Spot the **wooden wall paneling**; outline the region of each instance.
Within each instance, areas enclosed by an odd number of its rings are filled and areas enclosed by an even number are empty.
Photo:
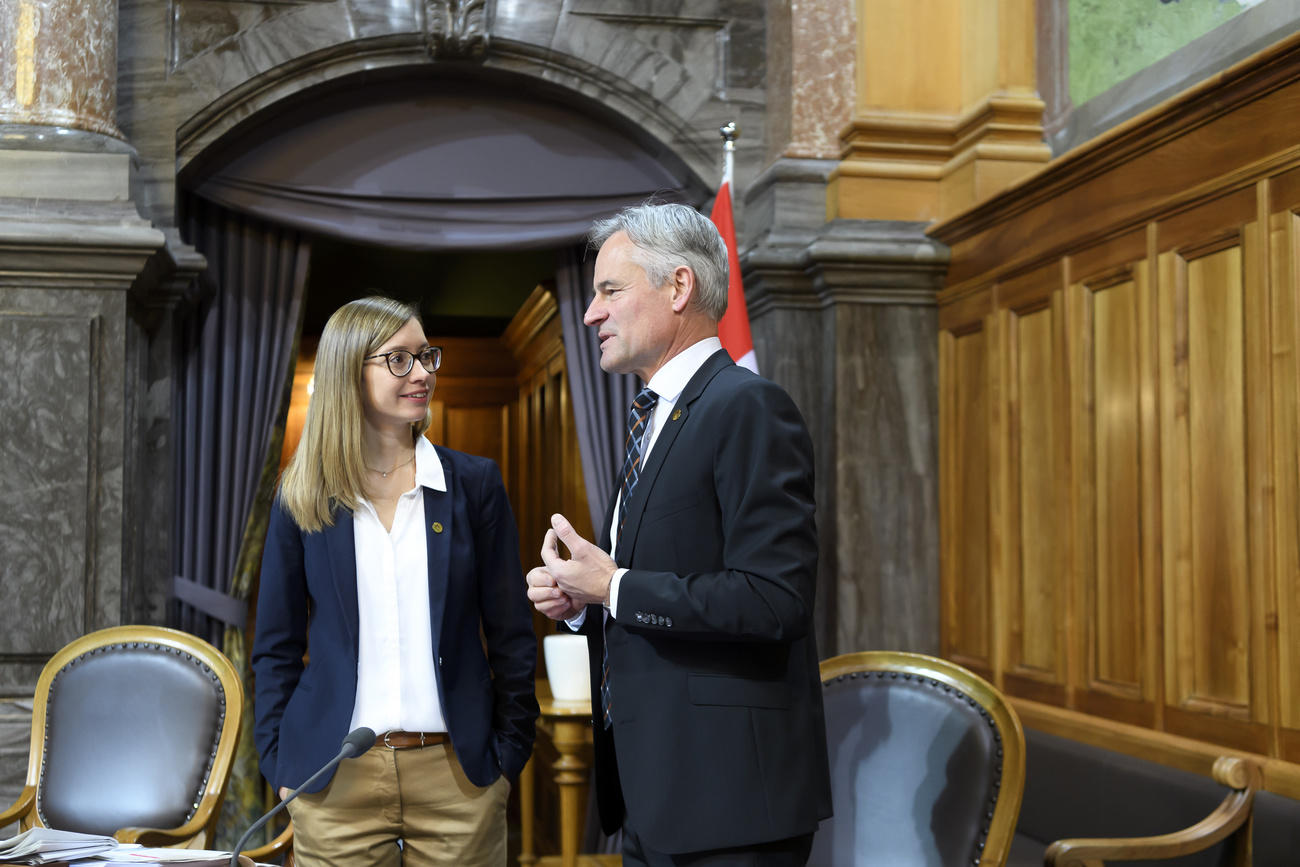
[[[1085,249],[1071,257],[1071,332],[1077,335],[1071,358],[1075,493],[1075,571],[1077,582],[1072,620],[1078,625],[1075,652],[1080,664],[1071,676],[1076,707],[1092,714],[1147,726],[1158,725],[1160,668],[1159,502],[1152,493],[1158,484],[1159,445],[1155,395],[1154,288],[1150,252],[1155,232],[1141,229]]]
[[[446,404],[435,397],[430,402],[430,423],[425,432],[425,437],[431,442],[438,445],[444,445],[455,448],[448,443],[446,436]]]
[[[1269,219],[1270,235],[1272,358],[1274,497],[1274,612],[1268,628],[1275,641],[1277,663],[1273,671],[1272,690],[1278,711],[1276,754],[1289,761],[1300,762],[1300,417],[1300,352],[1300,278],[1300,217],[1293,208],[1300,209],[1300,170],[1295,170],[1282,182],[1273,185]]]
[[[490,458],[500,466],[504,459],[505,444],[500,405],[447,407],[445,441],[457,443],[456,448],[469,453]]]
[[[1216,754],[1241,750],[1263,761],[1269,790],[1300,793],[1300,147],[1300,37],[1298,33],[1062,157],[1038,174],[929,231],[951,251],[947,285],[939,295],[941,340],[941,503],[945,653],[989,656],[995,683],[1013,695],[1028,724],[1079,739],[1120,743],[1173,763],[1193,754],[1201,773]],[[1051,568],[1051,552],[1034,541],[1064,514],[1072,587],[1065,594],[1065,704],[1053,693],[1052,645],[1031,629],[1029,610],[1056,611],[1044,580],[1031,574]],[[966,591],[952,562],[970,550],[987,555],[989,627],[963,619],[953,602]],[[1069,404],[1062,415],[1049,412],[1043,354],[1063,353]],[[1041,465],[1059,450],[1070,473],[1065,514],[1040,482]],[[960,382],[963,351],[978,348],[987,381],[977,413]],[[1061,328],[1045,294],[1056,281],[1033,276],[1059,265],[1066,280]],[[981,486],[987,517],[968,521],[968,489]],[[987,456],[983,477],[972,477],[976,449]],[[1030,512],[1036,498],[1049,508]]]
[[[1008,693],[1061,706],[1067,703],[1069,630],[1068,601],[1071,594],[1071,547],[1068,377],[1064,293],[1061,289],[1060,263],[998,287],[998,300],[1020,305],[1003,310],[1007,428],[1006,511],[1002,518],[1007,543],[1002,551],[1004,567],[996,593],[1005,597],[1006,615],[1004,630],[1007,643],[1003,683]]]
[[[984,321],[977,319],[958,330],[940,332],[940,386],[941,474],[940,521],[949,531],[944,533],[941,554],[941,599],[942,645],[944,655],[992,680],[994,676],[992,604],[990,565],[989,385],[993,372],[988,358],[989,340]]]
[[[563,511],[563,479],[566,468],[563,461],[564,447],[562,439],[562,404],[561,400],[563,359],[558,359],[546,365],[544,371],[540,373],[546,393],[544,459],[542,482],[548,494],[545,512],[543,519],[549,525],[551,514]]]
[[[1277,755],[1276,687],[1274,680],[1277,669],[1276,586],[1273,564],[1275,531],[1274,516],[1275,480],[1273,466],[1271,377],[1272,369],[1271,323],[1272,285],[1269,257],[1269,178],[1256,181],[1253,219],[1243,227],[1244,322],[1246,397],[1245,401],[1250,580],[1250,645],[1248,661],[1253,695],[1251,720],[1267,738],[1263,751]]]
[[[1259,619],[1258,569],[1252,569],[1252,551],[1258,552],[1259,509],[1252,509],[1252,478],[1258,481],[1258,458],[1249,454],[1247,434],[1259,410],[1248,394],[1267,382],[1255,356],[1247,353],[1248,342],[1263,322],[1247,322],[1259,302],[1261,277],[1246,246],[1254,224],[1254,190],[1247,190],[1174,217],[1160,225],[1160,338],[1164,525],[1165,727],[1170,731],[1258,752],[1267,752],[1267,727],[1260,723],[1267,711],[1267,694],[1253,668],[1266,672]]]
[[[1152,675],[1147,662],[1149,611],[1145,590],[1149,582],[1143,568],[1142,419],[1144,301],[1150,288],[1142,260],[1075,283],[1072,289],[1077,317],[1076,384],[1075,462],[1077,483],[1076,568],[1080,586],[1078,619],[1082,631],[1079,705],[1106,716],[1150,723],[1153,715]]]

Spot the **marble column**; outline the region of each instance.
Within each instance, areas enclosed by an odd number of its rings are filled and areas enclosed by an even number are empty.
[[[839,134],[851,119],[854,104],[856,4],[850,0],[769,2],[769,52],[794,58],[769,69],[768,166],[744,192],[746,204],[742,266],[758,361],[763,372],[788,389],[806,416],[816,449],[821,556],[816,619],[821,657],[860,650],[888,649],[938,653],[939,639],[937,464],[937,312],[934,299],[946,270],[947,249],[926,239],[923,224],[861,219],[828,221],[828,188],[841,159]]]
[[[937,429],[937,312],[934,299],[946,271],[947,249],[923,236],[923,226],[889,221],[837,220],[816,225],[832,161],[786,160],[774,164],[751,189],[750,214],[775,216],[770,230],[745,252],[743,270],[758,359],[763,371],[790,391],[809,423],[817,455],[821,571],[817,615],[819,646],[822,657],[869,648],[937,653],[939,647]]]
[[[0,0],[0,95],[0,125],[14,124],[68,130],[82,130],[120,138],[115,120],[117,60],[117,0]]]
[[[183,296],[203,262],[165,251],[166,235],[139,214],[129,192],[136,153],[115,125],[117,0],[0,0],[0,360],[6,373],[0,380],[0,554],[7,602],[0,610],[0,696],[29,693],[45,660],[62,645],[87,632],[110,625],[161,620],[167,567],[166,541],[149,529],[165,524],[172,466],[156,417],[170,418],[170,393],[166,386],[168,342],[154,339],[174,299]]]

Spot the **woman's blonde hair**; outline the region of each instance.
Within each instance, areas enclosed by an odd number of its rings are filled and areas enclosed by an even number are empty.
[[[415,307],[383,296],[372,296],[346,303],[329,318],[320,337],[314,367],[314,389],[309,403],[301,439],[280,481],[281,501],[300,528],[311,533],[333,525],[336,508],[356,509],[365,492],[365,468],[363,456],[363,410],[362,375],[365,356],[371,355],[412,319],[420,321]],[[428,428],[432,417],[428,411],[421,422],[411,424],[412,442]]]

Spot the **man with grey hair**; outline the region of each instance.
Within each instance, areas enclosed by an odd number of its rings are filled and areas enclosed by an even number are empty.
[[[812,625],[817,556],[812,447],[804,422],[790,397],[776,385],[732,363],[717,338],[717,324],[727,304],[727,253],[713,223],[683,205],[642,205],[595,224],[589,240],[599,251],[595,267],[595,294],[583,321],[598,332],[603,370],[635,373],[646,383],[629,412],[623,467],[596,545],[582,538],[562,515],[554,515],[540,552],[544,564],[528,572],[528,596],[540,612],[588,636],[592,673],[598,807],[607,834],[622,826],[624,865],[801,865],[807,862],[814,829],[832,810],[817,650]]]

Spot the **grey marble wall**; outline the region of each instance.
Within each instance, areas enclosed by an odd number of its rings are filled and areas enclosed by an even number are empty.
[[[857,221],[824,222],[825,182],[836,163],[832,160],[780,159],[759,177],[749,192],[750,240],[741,257],[760,370],[788,388],[807,419],[817,454],[817,488],[821,557],[817,617],[819,649],[823,657],[856,650],[889,649],[937,653],[939,644],[937,432],[937,313],[934,299],[946,269],[946,250],[925,238],[921,224]]]
[[[162,245],[163,236],[136,215],[127,198],[128,155],[124,153],[0,150],[0,255],[0,358],[7,373],[0,385],[0,487],[5,493],[0,513],[0,560],[7,603],[0,610],[0,690],[31,686],[50,653],[86,631],[132,619],[130,586],[136,570],[131,540],[137,516],[130,510],[135,493],[127,469],[137,445],[134,402],[139,345],[128,311],[128,294],[149,257]],[[26,188],[35,178],[49,199],[38,197]]]

